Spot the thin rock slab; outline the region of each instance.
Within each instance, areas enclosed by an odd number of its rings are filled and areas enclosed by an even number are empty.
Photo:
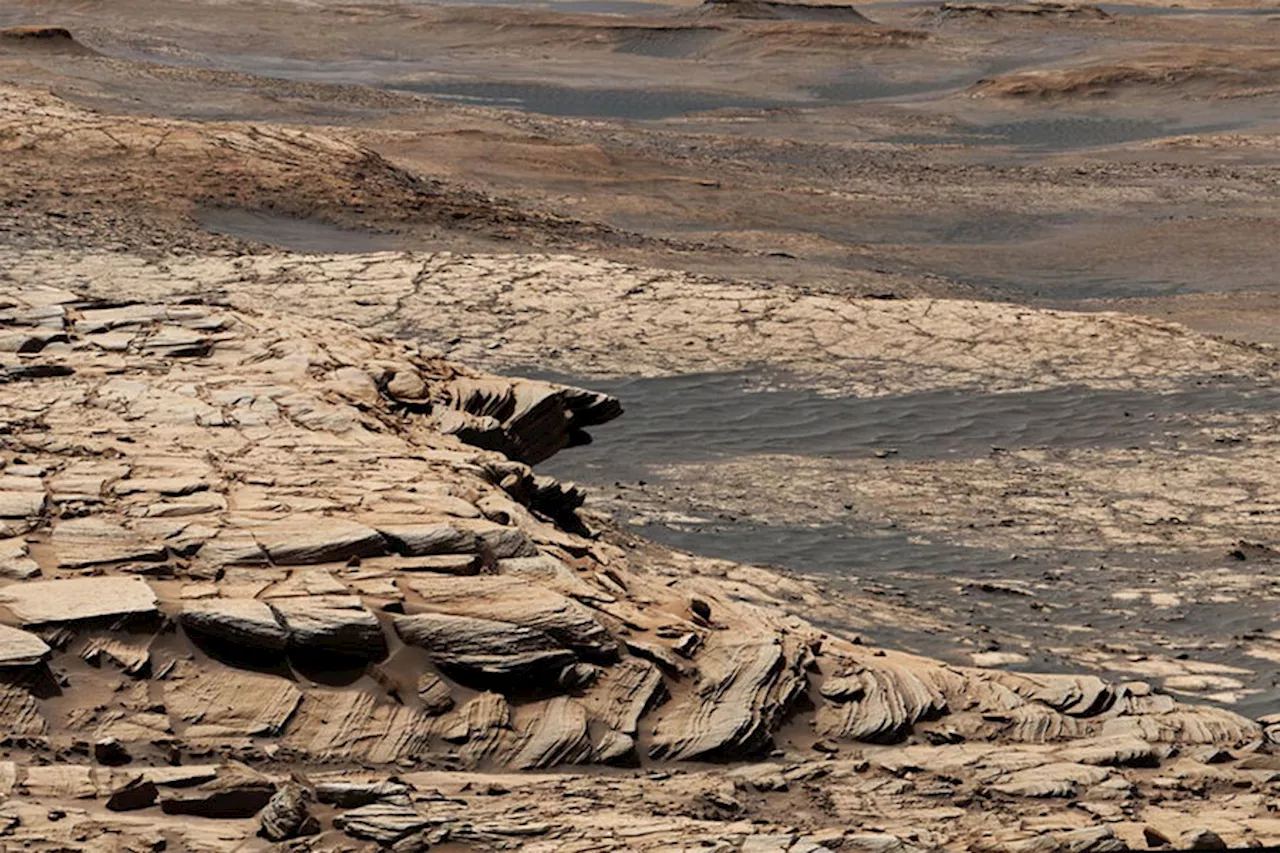
[[[43,491],[13,490],[9,491],[0,491],[0,519],[21,519],[39,516],[43,511],[48,498]]]
[[[5,603],[24,624],[61,623],[110,616],[156,613],[157,597],[149,585],[139,577],[89,577],[72,579],[28,582],[12,585],[0,590],[0,602]]]
[[[467,677],[484,681],[510,679],[522,680],[554,679],[564,666],[577,660],[575,654],[542,631],[503,621],[445,614],[427,613],[395,618],[395,629],[405,643],[423,648],[437,665]]]
[[[148,780],[140,774],[135,776],[123,785],[112,791],[105,804],[107,809],[111,811],[131,811],[147,808],[155,804],[159,795],[159,790],[154,782]]]
[[[96,517],[90,517],[59,522],[52,533],[52,542],[60,568],[79,568],[128,561],[155,562],[165,560],[168,554],[166,547],[118,525]]]
[[[334,654],[344,657],[378,661],[387,654],[386,640],[376,616],[364,606],[358,596],[316,596],[302,598],[279,599],[272,601],[271,606],[287,631],[289,649],[304,654]]]
[[[479,539],[475,533],[447,523],[428,524],[403,524],[379,526],[378,530],[385,538],[396,553],[405,557],[415,557],[469,554],[477,553],[479,549]]]
[[[507,622],[543,632],[562,645],[587,656],[609,659],[616,657],[619,647],[602,624],[598,622],[590,609],[554,591],[517,578],[482,576],[474,578],[436,577],[408,579],[405,584],[422,599],[422,605],[433,612]]]
[[[382,536],[375,530],[359,523],[332,517],[298,515],[251,529],[253,537],[275,565],[304,565],[344,561],[354,557],[368,557],[386,554],[386,546]]]
[[[408,804],[378,801],[353,809],[335,817],[333,824],[354,838],[373,841],[384,846],[390,846],[397,841],[423,829],[430,824],[430,820],[417,812]]]
[[[342,781],[322,782],[316,785],[315,794],[319,802],[347,809],[352,809],[378,802],[387,802],[408,805],[411,787],[405,784],[385,780],[376,782],[350,782]]]
[[[32,666],[46,659],[52,650],[41,638],[26,631],[8,626],[0,625],[0,668]]]

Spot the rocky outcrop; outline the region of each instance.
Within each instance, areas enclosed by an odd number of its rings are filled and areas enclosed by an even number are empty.
[[[703,654],[694,690],[679,706],[674,718],[656,734],[650,753],[655,758],[686,759],[756,754],[771,745],[773,732],[805,687],[803,652],[778,639],[720,646]]]
[[[520,579],[500,576],[496,577],[412,579],[405,583],[418,597],[415,608],[419,605],[430,612],[507,622],[545,634],[564,647],[588,658],[607,660],[617,657],[618,644],[587,607],[556,592]]]
[[[430,613],[395,618],[395,629],[403,642],[425,649],[436,664],[456,673],[459,678],[487,682],[513,678],[527,682],[539,679],[554,679],[564,667],[575,662],[576,656],[544,632],[507,622],[470,617]]]
[[[435,422],[443,433],[456,435],[470,444],[500,452],[512,459],[532,465],[545,460],[560,450],[590,441],[586,428],[606,423],[622,414],[622,407],[617,399],[604,394],[542,382],[487,378],[450,383],[445,393],[445,408],[436,414]]]
[[[995,4],[982,2],[944,2],[934,11],[929,11],[928,16],[944,19],[959,18],[1001,18],[1006,17],[1106,21],[1113,17],[1098,6],[1087,4],[1048,2]]]
[[[0,720],[14,756],[14,801],[44,803],[67,797],[177,826],[189,816],[225,820],[229,831],[286,839],[314,830],[304,789],[315,789],[320,833],[408,849],[445,840],[498,847],[534,837],[620,847],[650,835],[657,846],[727,837],[723,821],[733,820],[734,849],[814,850],[808,832],[831,831],[833,845],[873,807],[891,834],[857,833],[846,847],[908,850],[903,838],[970,839],[990,828],[987,804],[1000,803],[1002,826],[1032,827],[1043,800],[1070,796],[1090,806],[1072,814],[1081,823],[1131,814],[1107,809],[1125,797],[1135,821],[1154,807],[1146,796],[1199,799],[1222,779],[1234,791],[1270,784],[1264,728],[1220,708],[1185,705],[1140,683],[1111,684],[1092,676],[1034,675],[964,667],[865,645],[792,614],[757,582],[770,575],[712,564],[555,519],[524,500],[555,490],[529,486],[522,464],[442,432],[436,419],[442,400],[468,398],[512,433],[548,417],[561,438],[612,411],[608,401],[537,383],[528,400],[507,381],[474,376],[412,344],[372,339],[341,324],[191,305],[92,305],[65,291],[0,289],[10,313],[33,312],[55,319],[66,344],[0,355],[0,363],[68,368],[0,386],[0,404],[40,416],[11,426],[0,454],[0,482],[31,480],[10,492],[44,496],[17,507],[23,548],[4,553],[32,561],[47,580],[2,580],[12,652],[0,690]],[[1233,824],[1268,839],[1261,798],[1220,801]],[[365,368],[394,361],[397,388],[420,395],[421,409],[388,399]],[[120,766],[72,764],[62,757],[107,741],[130,759]],[[609,775],[508,775],[506,771],[618,764]],[[681,761],[748,761],[736,775],[688,768]],[[797,601],[843,601],[797,581],[789,587]],[[1207,765],[1187,756],[1198,745],[1229,751],[1231,758]],[[1045,834],[1023,827],[1012,841]],[[197,756],[208,765],[168,764]],[[316,778],[288,778],[303,766]]]

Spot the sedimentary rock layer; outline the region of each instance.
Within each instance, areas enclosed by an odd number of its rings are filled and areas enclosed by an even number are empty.
[[[483,387],[531,387],[567,433],[589,400],[592,421],[617,411],[600,395],[473,374],[412,344],[373,339],[345,324],[190,304],[103,305],[64,289],[0,287],[7,333],[37,341],[4,354],[0,399],[7,430],[0,484],[6,494],[41,494],[9,514],[40,577],[0,586],[14,634],[0,721],[27,757],[53,763],[12,773],[20,805],[78,797],[86,810],[71,826],[111,826],[108,808],[146,810],[150,826],[202,843],[164,815],[222,817],[232,839],[260,809],[267,837],[317,830],[382,845],[436,832],[478,843],[541,836],[646,848],[678,838],[737,838],[792,851],[806,834],[837,842],[868,797],[902,844],[962,843],[990,826],[986,806],[925,807],[938,791],[968,790],[968,804],[1000,798],[1003,828],[1022,838],[1051,832],[1012,818],[1037,812],[1040,798],[1071,796],[1089,805],[1064,833],[1094,825],[1132,838],[1172,800],[1202,795],[1210,778],[1240,791],[1201,821],[1238,841],[1276,838],[1263,803],[1279,775],[1263,725],[1216,708],[1182,705],[1142,684],[959,668],[916,656],[863,646],[788,613],[748,585],[672,568],[642,571],[606,536],[564,528],[520,501],[529,474],[521,464],[442,431],[437,412]],[[642,772],[609,781],[611,818],[541,802],[549,790],[577,790],[587,777],[472,777],[527,793],[475,807],[476,791],[438,801],[435,768],[549,768],[575,764],[676,764],[686,758],[757,762],[725,774],[677,773],[657,788]],[[308,821],[315,774],[297,791],[284,782],[289,769],[354,761],[381,770],[333,778],[339,812]],[[69,673],[51,700],[46,642],[57,670],[72,653],[96,663]],[[186,752],[216,766],[195,782],[164,762]],[[819,777],[827,809],[788,815],[788,790],[815,797]],[[388,373],[414,381],[417,404],[409,409],[379,382]],[[677,803],[666,821],[635,805],[657,792]],[[115,770],[69,760],[76,744],[88,741]],[[459,577],[455,557],[480,575]]]

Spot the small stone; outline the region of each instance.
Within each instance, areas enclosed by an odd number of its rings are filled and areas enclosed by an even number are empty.
[[[700,598],[694,597],[690,599],[689,608],[691,613],[699,619],[705,622],[710,622],[712,611],[709,603]]]
[[[417,685],[417,692],[424,712],[430,715],[435,716],[445,713],[453,708],[455,703],[448,685],[438,676],[429,672],[420,674]]]
[[[1219,851],[1228,849],[1228,845],[1217,833],[1207,829],[1186,831],[1181,835],[1179,847],[1186,850],[1199,851]]]

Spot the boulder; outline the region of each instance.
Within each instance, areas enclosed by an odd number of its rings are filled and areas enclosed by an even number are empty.
[[[1180,837],[1179,849],[1194,851],[1219,851],[1228,849],[1226,842],[1214,831],[1207,829],[1198,829],[1185,832]]]
[[[106,802],[106,809],[113,811],[131,811],[151,807],[157,800],[159,790],[154,782],[148,780],[141,774],[134,777],[111,793]]]
[[[345,561],[354,557],[374,556],[386,553],[385,541],[378,532],[364,525],[347,520],[322,516],[299,515],[251,529],[254,538],[272,562],[278,565],[302,565]]]
[[[472,554],[478,551],[479,541],[475,533],[446,523],[379,526],[379,531],[386,539],[395,552],[405,557],[417,557],[437,555]]]
[[[376,616],[364,606],[358,596],[315,596],[303,598],[275,600],[270,604],[287,630],[289,649],[306,654],[336,654],[344,657],[375,660],[385,657],[387,650],[386,640]]]
[[[277,785],[267,777],[243,767],[220,773],[217,778],[192,788],[173,789],[165,791],[159,798],[162,811],[167,814],[212,818],[246,818],[254,816],[268,804],[276,792]]]
[[[124,745],[114,736],[100,739],[94,743],[93,751],[95,759],[98,763],[109,766],[118,766],[132,762],[132,757]]]
[[[395,618],[395,629],[405,643],[423,648],[438,666],[476,680],[553,680],[565,665],[574,661],[577,657],[544,632],[503,621],[445,614],[429,613]]]
[[[269,652],[280,652],[285,650],[288,634],[277,619],[274,611],[266,603],[252,599],[225,599],[218,598],[193,601],[186,604],[179,621],[189,633],[238,647]]]

